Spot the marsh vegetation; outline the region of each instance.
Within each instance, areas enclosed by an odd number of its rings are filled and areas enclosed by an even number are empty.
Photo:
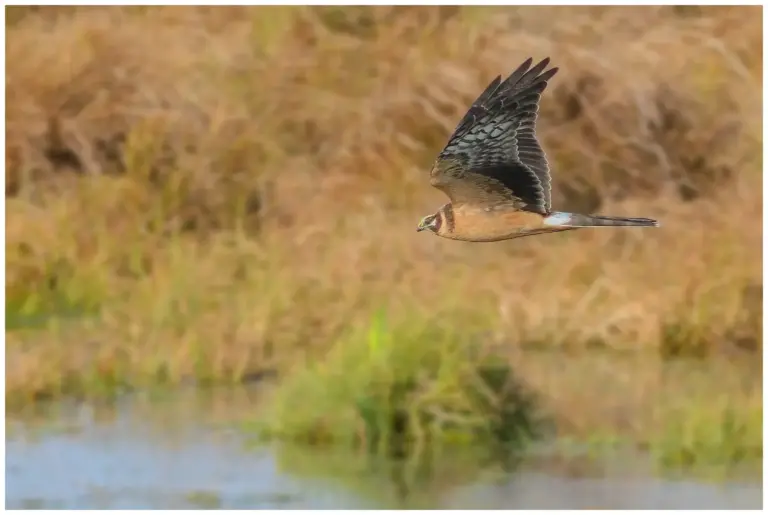
[[[730,465],[762,457],[762,176],[760,7],[683,7],[433,8],[421,7],[259,7],[7,8],[6,145],[6,399],[10,411],[61,398],[102,399],[137,390],[240,384],[274,373],[270,416],[253,424],[264,437],[390,452],[514,443],[555,435],[580,441],[621,442],[647,450],[665,465]],[[554,171],[553,202],[559,209],[654,217],[663,223],[658,230],[586,230],[485,246],[446,241],[414,232],[417,221],[445,200],[426,180],[431,161],[467,107],[493,76],[508,73],[527,56],[550,57],[561,70],[543,97],[538,131]]]

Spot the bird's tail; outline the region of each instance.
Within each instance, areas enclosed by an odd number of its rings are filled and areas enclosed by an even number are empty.
[[[561,212],[553,212],[544,219],[544,224],[548,226],[557,227],[592,227],[615,226],[659,227],[659,222],[655,220],[646,218],[631,218],[589,215]]]

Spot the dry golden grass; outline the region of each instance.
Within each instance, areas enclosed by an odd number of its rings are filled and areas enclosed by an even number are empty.
[[[155,7],[151,8],[8,8],[6,149],[7,317],[36,314],[48,319],[42,326],[7,329],[7,393],[10,403],[63,393],[86,394],[92,389],[199,380],[236,382],[259,370],[325,352],[346,328],[381,307],[425,318],[516,348],[531,345],[577,351],[593,347],[718,355],[761,351],[761,20],[759,7],[505,8],[266,8]],[[543,97],[539,132],[555,173],[553,198],[557,208],[658,218],[663,226],[655,230],[587,230],[491,245],[453,243],[415,232],[416,221],[445,201],[426,181],[429,166],[466,107],[494,75],[507,73],[528,56],[550,56],[561,69]],[[66,318],[52,316],[63,306],[89,315]]]

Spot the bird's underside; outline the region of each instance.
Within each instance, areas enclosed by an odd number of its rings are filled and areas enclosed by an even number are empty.
[[[512,204],[495,204],[480,208],[471,204],[459,204],[458,206],[449,204],[440,209],[443,216],[450,210],[453,220],[449,231],[445,231],[440,235],[452,239],[477,242],[494,242],[529,235],[556,231],[541,226],[542,215],[523,210]]]
[[[530,57],[504,81],[497,76],[475,101],[459,123],[445,147],[439,154],[430,173],[430,183],[448,196],[451,201],[435,213],[421,220],[419,230],[428,229],[443,237],[468,241],[495,241],[585,227],[614,226],[658,226],[657,221],[643,218],[605,217],[556,212],[551,210],[551,181],[548,162],[535,134],[539,100],[550,78],[557,74],[558,68],[547,69],[549,57],[532,67]]]

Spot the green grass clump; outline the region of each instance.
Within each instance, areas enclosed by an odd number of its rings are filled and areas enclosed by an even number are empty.
[[[214,492],[203,490],[192,490],[185,495],[185,501],[195,509],[221,509],[222,501],[220,496]]]
[[[86,299],[73,298],[55,291],[47,292],[41,292],[33,291],[21,298],[7,299],[5,308],[6,324],[6,330],[36,329],[45,328],[53,320],[65,320],[97,314],[97,306]]]
[[[368,325],[353,330],[335,346],[321,362],[307,364],[280,381],[259,428],[262,436],[308,443],[349,443],[378,455],[395,456],[417,455],[433,447],[489,445],[515,450],[539,436],[543,427],[533,399],[518,383],[507,361],[485,346],[439,324],[405,319],[388,325],[383,315],[379,313]]]
[[[688,468],[708,474],[721,475],[745,464],[762,463],[762,405],[754,402],[752,406],[733,406],[726,397],[718,399],[712,399],[708,403],[696,402],[681,408],[671,410],[665,415],[662,433],[651,441],[651,451],[659,465],[666,470]]]

